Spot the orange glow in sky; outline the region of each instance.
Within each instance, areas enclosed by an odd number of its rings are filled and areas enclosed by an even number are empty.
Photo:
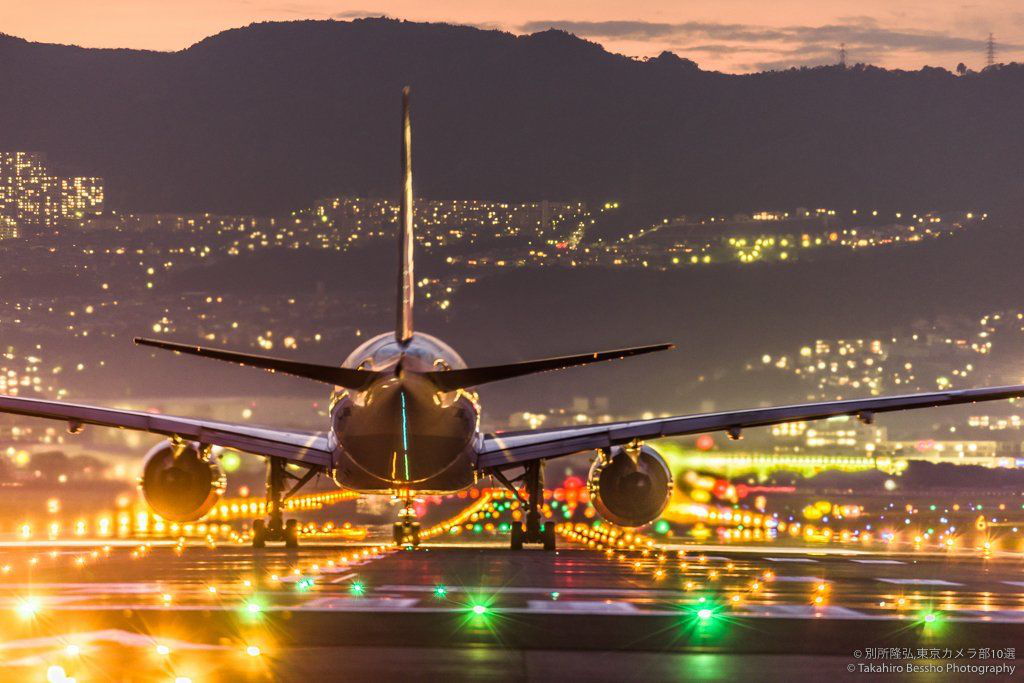
[[[433,0],[428,3],[405,0],[377,0],[355,4],[326,0],[36,0],[30,2],[6,1],[0,4],[0,31],[35,41],[74,44],[89,47],[124,47],[171,51],[181,49],[218,32],[256,22],[307,19],[342,19],[381,15],[417,21],[445,21],[526,34],[556,26],[604,45],[608,50],[638,57],[653,56],[667,49],[694,60],[705,69],[740,72],[837,62],[840,43],[846,43],[849,63],[864,62],[892,68],[918,69],[925,64],[953,69],[959,61],[974,69],[985,65],[985,40],[994,31],[998,47],[997,62],[1024,61],[1024,7],[1019,0],[983,0],[974,3],[938,2],[931,0],[691,0],[640,0],[634,1],[580,0],[496,2],[492,0]]]

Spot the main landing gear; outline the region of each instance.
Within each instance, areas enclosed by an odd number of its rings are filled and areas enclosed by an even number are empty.
[[[525,544],[540,543],[545,551],[552,551],[556,548],[555,525],[553,521],[541,522],[540,507],[543,501],[543,461],[539,460],[527,464],[521,476],[509,481],[499,469],[494,471],[495,477],[515,494],[520,501],[525,512],[524,521],[512,523],[510,546],[512,550],[522,550]],[[522,481],[521,486],[517,489],[513,486],[516,481]],[[521,492],[525,488],[525,499]]]
[[[396,546],[405,546],[418,547],[420,543],[420,524],[417,520],[413,503],[410,499],[406,499],[404,507],[398,513],[399,519],[393,525],[393,540]]]
[[[267,463],[266,495],[267,509],[267,520],[258,519],[253,522],[252,548],[264,548],[267,542],[284,542],[285,548],[298,548],[298,520],[292,519],[285,521],[283,517],[284,501],[302,487],[318,473],[318,469],[310,468],[304,476],[299,477],[287,471],[285,461],[279,458],[269,457]],[[284,490],[285,481],[289,478],[297,481],[286,494]]]

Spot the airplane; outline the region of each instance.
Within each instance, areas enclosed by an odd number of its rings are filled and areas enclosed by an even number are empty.
[[[153,512],[170,521],[195,521],[210,511],[227,487],[214,448],[233,449],[266,458],[267,518],[253,521],[252,547],[261,548],[271,541],[298,547],[297,520],[283,518],[284,502],[319,474],[328,475],[338,487],[363,494],[396,496],[406,503],[392,529],[395,544],[418,546],[420,530],[411,505],[417,494],[453,494],[489,477],[512,492],[526,513],[511,529],[511,549],[520,550],[526,544],[541,544],[546,551],[555,549],[554,523],[541,520],[545,461],[582,452],[595,453],[587,482],[594,508],[606,521],[631,528],[653,522],[666,507],[673,487],[672,474],[665,460],[649,442],[660,438],[723,431],[736,440],[748,428],[846,415],[870,424],[878,413],[1022,397],[1024,385],[1006,386],[822,402],[580,426],[485,434],[480,429],[480,401],[473,387],[517,377],[666,350],[670,343],[472,368],[441,339],[413,329],[414,241],[409,88],[402,92],[401,197],[396,327],[361,344],[337,367],[151,339],[135,338],[136,344],[302,377],[333,386],[328,429],[317,432],[299,432],[29,398],[0,395],[0,412],[63,421],[74,434],[87,424],[142,431],[167,437],[145,455],[139,486]]]

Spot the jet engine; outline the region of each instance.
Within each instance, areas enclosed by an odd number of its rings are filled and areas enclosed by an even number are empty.
[[[226,489],[226,477],[211,455],[208,447],[203,447],[191,442],[174,443],[168,439],[156,445],[146,456],[140,486],[145,499],[154,512],[166,520],[178,522],[194,521],[206,514],[214,506]]]
[[[635,448],[617,446],[599,453],[590,471],[587,482],[591,500],[601,517],[612,523],[627,527],[634,527],[646,524],[657,518],[667,505],[672,491],[672,475],[663,457],[650,446],[643,445]]]

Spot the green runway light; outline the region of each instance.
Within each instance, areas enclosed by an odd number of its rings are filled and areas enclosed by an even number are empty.
[[[930,623],[934,622],[936,620],[936,616],[932,613],[930,613],[925,616],[925,622]]]
[[[670,529],[670,523],[666,520],[663,519],[656,522],[653,528],[654,532],[658,534],[663,535],[667,534]]]
[[[434,589],[433,593],[435,598],[445,598],[448,592],[446,586],[442,585],[437,585]]]
[[[472,611],[477,615],[480,616],[484,615],[487,611],[487,607],[481,604],[477,604],[472,607]]]
[[[366,590],[365,586],[362,582],[358,581],[353,581],[349,588],[351,594],[357,596],[364,595]]]
[[[303,592],[307,591],[312,588],[315,582],[312,578],[306,577],[296,582],[296,590]]]
[[[713,611],[707,608],[702,608],[697,613],[698,618],[703,621],[707,621],[713,617]]]
[[[552,600],[556,602],[560,595],[558,591],[552,591],[550,595]]]

